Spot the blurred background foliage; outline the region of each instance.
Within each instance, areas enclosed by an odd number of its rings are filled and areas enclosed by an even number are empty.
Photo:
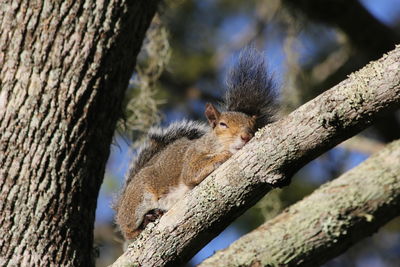
[[[122,252],[122,239],[113,222],[112,202],[123,182],[125,173],[138,145],[149,127],[155,124],[167,125],[171,122],[185,118],[204,120],[203,113],[205,102],[219,102],[224,89],[226,72],[235,60],[241,48],[251,43],[265,53],[271,71],[274,75],[280,91],[283,116],[307,101],[346,78],[348,74],[360,68],[372,60],[377,59],[400,43],[400,0],[323,0],[169,0],[164,1],[148,32],[126,95],[124,116],[121,120],[112,147],[105,178],[98,201],[95,238],[99,253],[97,266],[106,266],[114,261]],[[189,265],[194,265],[217,250],[227,246],[242,235],[281,212],[284,208],[308,195],[319,186],[357,165],[390,141],[400,137],[400,122],[398,113],[382,117],[375,125],[311,162],[295,175],[290,186],[276,190],[269,194],[196,255]],[[399,266],[400,258],[400,220],[396,219],[383,228],[375,235],[359,243],[339,257],[328,262],[323,266]]]

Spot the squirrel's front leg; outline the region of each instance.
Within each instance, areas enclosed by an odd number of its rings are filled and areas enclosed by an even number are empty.
[[[185,166],[183,174],[183,177],[185,181],[185,184],[191,187],[197,186],[201,182],[224,162],[232,156],[232,153],[227,151],[219,154],[213,155],[211,156],[207,155],[203,155],[203,157],[196,157],[189,161],[188,166]]]

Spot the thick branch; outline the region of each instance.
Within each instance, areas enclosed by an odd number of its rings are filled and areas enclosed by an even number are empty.
[[[232,221],[262,197],[273,186],[288,184],[292,174],[309,161],[369,125],[376,116],[400,106],[400,46],[388,55],[373,63],[368,65],[335,87],[299,108],[287,117],[262,129],[252,141],[214,172],[162,217],[156,226],[147,228],[143,233],[117,261],[114,266],[127,266],[137,264],[141,266],[172,266],[184,262]]]
[[[222,266],[318,266],[349,248],[352,244],[373,233],[387,222],[400,214],[400,141],[396,141],[378,154],[370,158],[359,166],[317,190],[310,196],[292,206],[281,214],[238,240],[228,248],[217,253],[202,263],[201,267]]]
[[[317,0],[284,0],[285,3],[302,11],[308,18],[340,28],[347,36],[351,42],[362,54],[352,55],[347,62],[330,75],[322,82],[318,83],[307,89],[310,92],[315,96],[329,88],[335,85],[342,80],[350,73],[360,68],[372,60],[379,58],[383,54],[393,49],[395,45],[400,42],[400,37],[396,32],[373,16],[358,0],[337,0],[333,1]],[[400,125],[394,114],[390,114],[384,118],[384,123],[378,122],[375,125],[383,139],[388,142],[400,138]]]

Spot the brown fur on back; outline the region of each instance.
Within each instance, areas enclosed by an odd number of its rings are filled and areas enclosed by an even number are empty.
[[[163,201],[171,192],[175,192],[177,200],[181,197],[178,193],[175,189],[182,185],[190,189],[197,185],[221,164],[225,161],[237,150],[241,148],[233,149],[232,146],[236,142],[241,145],[245,145],[241,140],[241,135],[253,136],[255,119],[239,112],[225,112],[220,114],[215,124],[215,127],[199,138],[191,140],[184,138],[179,139],[170,144],[154,155],[146,165],[137,172],[125,189],[116,206],[116,221],[124,235],[126,239],[131,239],[141,232],[138,229],[142,222],[144,217],[150,210],[163,208],[161,206],[172,201]],[[228,128],[221,126],[221,122],[225,124]],[[186,190],[182,190],[183,195]]]
[[[116,219],[126,239],[131,239],[140,233],[144,216],[150,212],[150,217],[155,214],[161,214],[166,211],[190,189],[197,185],[221,164],[237,151],[252,138],[256,130],[273,121],[276,113],[277,99],[271,75],[269,75],[263,54],[258,52],[251,46],[243,50],[235,67],[231,69],[227,82],[228,86],[224,99],[224,105],[227,112],[220,113],[213,105],[207,103],[205,114],[211,127],[205,127],[201,124],[184,122],[173,124],[168,128],[154,131],[149,133],[147,142],[139,152],[137,158],[133,163],[124,187],[115,207],[117,213]]]

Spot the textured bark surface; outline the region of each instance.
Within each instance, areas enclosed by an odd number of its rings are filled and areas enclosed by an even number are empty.
[[[338,28],[344,32],[351,43],[357,49],[354,51],[357,55],[352,55],[343,65],[321,82],[307,89],[314,97],[343,80],[349,74],[359,69],[370,61],[377,59],[394,48],[396,44],[400,44],[400,37],[398,33],[380,21],[375,17],[357,0],[336,0],[332,1],[320,0],[284,0],[285,3],[296,8],[301,11],[310,19]],[[394,114],[387,114],[382,121],[378,121],[374,125],[379,132],[380,136],[387,142],[400,138],[400,123]]]
[[[232,221],[262,197],[273,186],[288,184],[292,174],[309,161],[367,126],[380,115],[388,111],[396,109],[400,106],[400,47],[397,48],[379,60],[370,64],[330,90],[302,106],[287,117],[262,129],[245,147],[226,162],[163,216],[157,225],[150,224],[125,253],[115,262],[114,266],[172,266],[184,262],[215,236]]]
[[[139,50],[146,30],[156,9],[156,1],[125,1],[121,0],[99,1],[90,0],[66,1],[42,1],[21,0],[17,1],[1,1],[0,10],[0,179],[0,266],[93,266],[92,250],[94,217],[98,192],[104,175],[104,170],[115,125],[120,112],[122,99],[134,66],[134,60]]]
[[[353,244],[361,239],[373,233],[387,222],[400,214],[400,141],[396,141],[375,156],[373,156],[356,168],[346,173],[332,182],[326,184],[305,199],[295,204],[278,216],[238,240],[226,249],[218,252],[202,263],[200,267],[242,266],[318,266],[343,252]]]

